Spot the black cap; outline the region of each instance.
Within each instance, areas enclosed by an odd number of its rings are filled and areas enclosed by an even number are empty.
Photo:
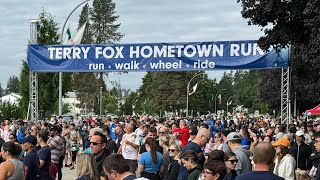
[[[56,125],[52,125],[50,128],[50,131],[58,131],[58,127]]]
[[[22,143],[28,142],[32,144],[34,146],[38,145],[37,144],[37,138],[36,137],[32,135],[29,135],[25,138],[21,139]]]

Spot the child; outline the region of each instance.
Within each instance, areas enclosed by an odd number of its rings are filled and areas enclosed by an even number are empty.
[[[77,152],[79,151],[79,147],[77,143],[77,140],[72,140],[71,150],[72,164],[70,168],[70,170],[74,169],[75,162],[76,160]]]

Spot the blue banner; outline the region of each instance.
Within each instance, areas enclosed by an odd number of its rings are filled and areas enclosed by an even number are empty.
[[[29,45],[28,50],[28,63],[30,71],[39,72],[108,72],[125,71],[129,72],[136,71],[189,71],[250,69],[273,68],[288,67],[289,49],[283,49],[278,53],[273,50],[265,52],[259,48],[256,41],[219,41],[217,42],[203,42],[181,43],[159,43],[137,44],[86,44],[73,46],[61,45]]]

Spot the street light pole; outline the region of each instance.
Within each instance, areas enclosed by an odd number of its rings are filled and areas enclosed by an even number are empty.
[[[100,118],[102,115],[102,91],[103,87],[100,87]]]
[[[191,81],[196,77],[200,75],[202,75],[206,73],[202,73],[194,75],[188,83],[187,88],[187,99],[186,112],[186,116],[188,119],[188,101],[189,97],[188,99],[189,95],[189,89]]]
[[[63,107],[62,102],[62,72],[59,72],[59,116],[63,115],[62,114],[62,105]],[[77,8],[78,8],[83,4],[91,0],[86,0],[84,1],[74,8],[68,16],[64,23],[63,27],[62,28],[60,41],[60,45],[64,44],[63,43],[64,29],[66,25],[66,24],[70,17]]]
[[[234,95],[228,98],[227,103],[227,115],[228,117],[228,112],[229,100],[233,97],[234,97]]]
[[[217,107],[216,101],[216,97],[219,93],[219,92],[227,90],[228,89],[222,89],[218,91],[215,96],[215,114],[217,114],[217,112],[216,105]]]

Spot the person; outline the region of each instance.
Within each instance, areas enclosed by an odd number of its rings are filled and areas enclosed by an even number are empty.
[[[318,153],[320,153],[320,132],[316,132],[316,134],[315,132],[313,136],[314,138],[314,143],[315,151]],[[317,167],[317,171],[314,179],[316,180],[320,180],[320,170],[319,172],[320,168],[320,162]]]
[[[221,136],[223,141],[222,150],[225,152],[230,151],[230,149],[227,143],[227,136],[230,132],[229,129],[222,129],[221,132]]]
[[[238,162],[235,169],[238,175],[249,171],[251,170],[251,162],[249,158],[250,154],[250,151],[246,149],[243,148],[246,147],[241,145],[242,138],[240,134],[236,132],[232,132],[228,134],[227,139],[228,145],[232,152],[233,152],[236,154],[238,161]]]
[[[253,160],[254,164],[253,171],[248,172],[241,174],[236,177],[236,180],[283,180],[285,179],[274,174],[271,170],[274,163],[275,154],[275,150],[270,143],[264,142],[257,144],[253,152]]]
[[[118,149],[118,154],[122,154],[123,156],[126,160],[129,166],[130,170],[130,172],[135,173],[137,169],[137,162],[139,145],[139,138],[133,131],[133,125],[129,123],[128,122],[125,126],[125,130],[126,134],[124,134],[120,144],[121,144],[119,150]]]
[[[70,170],[74,169],[76,160],[77,154],[80,149],[78,145],[76,140],[72,140],[71,151],[70,149],[71,153],[71,165]]]
[[[217,133],[215,133],[214,138],[215,145],[213,146],[213,150],[222,150],[223,142],[223,138],[222,140],[221,133],[219,132]]]
[[[304,132],[300,130],[296,132],[296,137],[295,135],[296,140],[295,144],[294,142],[291,148],[291,154],[293,154],[297,164],[296,168],[298,168],[305,171],[310,169],[311,164],[309,160],[309,158],[311,155],[312,151],[311,147],[304,142]]]
[[[118,154],[111,154],[111,155],[107,157],[104,163],[103,167],[104,171],[108,178],[108,180],[132,180],[136,179],[136,175],[135,177],[130,170],[129,166],[126,160],[122,155]]]
[[[34,135],[32,136],[37,137],[38,131],[39,133],[39,129],[36,125],[32,125],[30,129],[30,135]]]
[[[202,180],[223,180],[226,174],[226,167],[222,161],[209,161],[204,164],[204,170],[202,172]]]
[[[124,134],[123,130],[122,125],[118,124],[115,129],[115,142],[117,147],[117,151],[119,150],[120,144],[121,141]]]
[[[190,141],[194,140],[198,132],[197,126],[196,125],[192,125],[191,127],[190,125],[189,131],[190,137],[188,141]]]
[[[179,138],[182,143],[182,147],[184,147],[187,143],[190,137],[189,132],[189,127],[187,125],[186,120],[180,120],[180,123],[179,124],[182,134],[180,134]]]
[[[61,180],[62,178],[62,166],[60,166],[59,159],[60,161],[60,157],[62,154],[63,150],[63,146],[64,142],[62,138],[57,134],[60,133],[59,130],[58,126],[54,125],[53,124],[50,128],[50,134],[51,138],[48,141],[48,145],[51,151],[51,159],[55,165],[58,171],[58,180]]]
[[[176,140],[171,143],[169,149],[168,148],[170,158],[170,162],[168,166],[168,168],[163,178],[163,180],[166,180],[177,179],[177,178],[179,174],[180,164],[179,165],[181,150],[182,152],[182,146],[180,141]]]
[[[242,137],[241,144],[244,145],[250,146],[251,143],[249,133],[247,128],[246,127],[242,127],[240,130],[240,132],[239,132]]]
[[[275,166],[273,172],[275,174],[279,176],[284,178],[286,180],[294,180],[295,178],[295,168],[296,162],[295,160],[289,152],[290,142],[288,139],[284,138],[278,140],[272,145],[275,147],[276,151]]]
[[[9,141],[4,143],[1,149],[1,152],[2,158],[7,161],[5,161],[0,164],[0,179],[15,180],[23,180],[24,178],[24,165],[19,159],[18,161],[18,156],[21,152],[21,150],[20,146],[19,146],[14,143]]]
[[[170,156],[169,152],[168,148],[169,150],[170,136],[168,135],[163,135],[159,137],[159,144],[163,149],[163,158],[164,162],[163,163],[164,167],[164,171],[162,175],[164,175],[166,172],[168,168],[168,166],[170,162]]]
[[[226,153],[225,151],[225,155],[224,160],[225,160],[226,172],[227,172],[224,178],[222,179],[225,180],[234,180],[237,175],[236,171],[235,170],[236,165],[238,161],[237,156],[236,158],[236,154],[231,151],[227,151]]]
[[[22,149],[26,154],[27,155],[23,158],[23,162],[26,170],[26,176],[25,180],[33,180],[37,179],[37,175],[39,168],[39,159],[37,155],[36,148],[35,150],[37,143],[37,139],[36,137],[32,135],[29,135],[25,138],[21,139],[22,143]]]
[[[202,148],[203,147],[208,143],[211,137],[211,135],[210,130],[209,130],[205,128],[200,128],[197,135],[195,139],[187,144],[183,149],[181,155],[183,156],[184,153],[188,150],[192,150],[196,153],[198,154],[202,154],[203,153]],[[178,180],[184,180],[186,179],[188,175],[188,171],[185,166],[181,165],[180,166]],[[203,155],[200,157],[199,158],[199,164],[202,165],[204,164],[205,159]]]
[[[156,145],[155,147],[157,152],[161,153],[162,155],[163,153],[163,147],[159,145],[159,142],[157,142],[157,131],[155,127],[151,127],[147,130],[147,134],[146,138],[150,137],[155,141]],[[145,144],[141,145],[141,147],[139,151],[138,157],[138,161],[139,160],[142,153],[146,152]]]
[[[188,175],[186,179],[189,180],[198,180],[199,177],[202,171],[202,167],[201,166],[198,162],[198,157],[197,153],[191,150],[187,150],[182,156],[181,160],[181,164],[189,171]]]
[[[224,162],[224,157],[225,155],[223,151],[221,150],[215,150],[211,152],[208,157],[207,161],[211,161],[215,160]]]
[[[90,139],[90,143],[91,153],[95,158],[97,164],[97,168],[101,179],[104,179],[105,175],[103,169],[103,163],[106,158],[106,157],[110,155],[110,153],[106,147],[107,140],[106,136],[102,133],[98,131],[96,131]]]
[[[107,147],[106,147],[110,153],[116,153],[118,150],[117,146],[113,139],[111,138],[110,133],[110,129],[107,125],[103,125],[99,127],[102,129],[104,135],[106,136],[107,140]]]
[[[9,136],[10,142],[12,142],[16,144],[19,144],[17,140],[17,136],[14,134],[10,134]]]
[[[169,128],[165,126],[163,126],[159,128],[159,134],[160,138],[162,136],[167,136],[169,133]]]
[[[39,164],[39,180],[47,180],[51,178],[51,176],[49,170],[50,165],[51,161],[51,152],[49,147],[47,143],[49,136],[49,132],[44,130],[42,130],[38,133],[37,140],[37,141],[41,148],[38,152]]]
[[[145,147],[147,151],[141,154],[140,159],[138,165],[138,171],[141,175],[143,177],[153,180],[160,180],[160,173],[163,173],[164,169],[163,162],[163,157],[161,153],[156,151],[156,142],[150,137],[148,137],[145,142]]]
[[[100,180],[96,162],[94,158],[91,154],[85,153],[81,153],[77,155],[76,162],[77,166],[76,167],[76,173],[77,179],[75,180]]]

